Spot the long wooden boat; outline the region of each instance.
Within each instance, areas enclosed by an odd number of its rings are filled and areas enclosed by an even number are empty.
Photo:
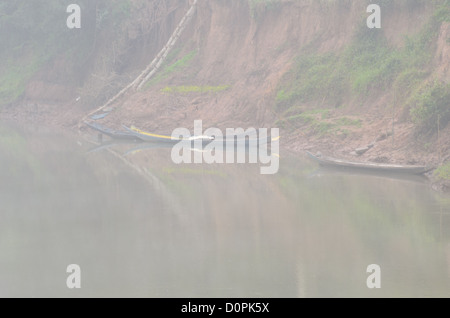
[[[157,143],[164,143],[175,144],[181,141],[186,141],[194,143],[194,141],[199,139],[202,141],[202,145],[206,145],[214,141],[218,141],[224,143],[225,147],[228,142],[232,141],[236,146],[241,144],[247,147],[254,145],[256,146],[266,144],[270,140],[269,137],[265,138],[260,138],[254,137],[246,138],[245,135],[241,136],[225,136],[219,139],[216,139],[210,136],[194,136],[185,139],[181,138],[172,138],[171,136],[167,135],[156,134],[144,131],[135,127],[131,127],[123,126],[125,130],[129,133],[146,142]]]
[[[114,139],[128,140],[137,141],[143,141],[143,139],[136,135],[129,132],[119,131],[117,131],[99,124],[97,123],[85,122],[86,125],[92,129],[97,131]]]
[[[409,174],[420,175],[425,173],[433,169],[432,167],[412,165],[381,164],[376,163],[362,162],[355,162],[319,155],[315,155],[307,151],[308,156],[321,165],[330,167],[341,168],[355,169],[387,173],[404,173]]]
[[[157,134],[144,131],[133,126],[129,127],[123,125],[123,128],[129,133],[145,141],[145,142],[158,143],[166,143],[175,144],[181,141],[182,141],[182,139],[176,138],[172,138],[171,136],[167,135]]]

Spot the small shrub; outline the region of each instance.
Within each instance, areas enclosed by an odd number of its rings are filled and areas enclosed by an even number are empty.
[[[415,93],[411,98],[409,103],[411,108],[410,113],[415,123],[419,125],[419,127],[425,130],[431,130],[436,131],[438,127],[438,119],[441,130],[447,125],[450,119],[450,84],[434,81],[436,82],[429,83]]]
[[[434,175],[435,177],[441,180],[450,180],[450,162],[447,163],[441,166],[435,170]]]

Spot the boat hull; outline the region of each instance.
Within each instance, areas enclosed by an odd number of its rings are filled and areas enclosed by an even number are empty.
[[[124,140],[137,141],[142,141],[142,139],[135,135],[128,132],[117,131],[101,125],[97,123],[95,123],[85,122],[86,125],[92,129],[100,133],[108,136],[114,139]]]
[[[345,169],[353,169],[384,173],[402,173],[407,174],[420,175],[430,171],[433,168],[425,166],[400,165],[388,164],[367,163],[359,162],[355,162],[349,161],[328,157],[321,156],[317,156],[307,151],[308,156],[318,163],[322,166]]]
[[[257,147],[268,143],[271,137],[261,138],[247,138],[244,136],[224,136],[223,138],[211,140],[207,139],[202,140],[201,142],[203,146],[210,144],[214,141],[216,146],[222,143],[223,147],[225,147],[229,144],[240,145],[247,147]],[[155,143],[177,144],[181,142],[190,142],[194,148],[195,141],[186,139],[186,140],[176,138],[166,135],[162,135],[145,132],[136,128],[131,127],[123,126],[125,130],[129,133],[146,142]]]

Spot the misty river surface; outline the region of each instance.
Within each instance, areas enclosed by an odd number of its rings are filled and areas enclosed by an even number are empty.
[[[281,154],[279,174],[261,176],[258,165],[200,165],[172,164],[169,149],[137,149],[140,145],[118,145],[89,152],[94,145],[81,138],[48,131],[30,132],[0,126],[0,297],[7,297],[133,297],[413,297],[450,297],[450,197],[433,192],[424,180],[325,171],[301,155]],[[67,289],[68,264],[78,264],[81,268],[81,289]],[[365,283],[369,275],[366,270],[371,263],[381,267],[381,289],[369,289]]]

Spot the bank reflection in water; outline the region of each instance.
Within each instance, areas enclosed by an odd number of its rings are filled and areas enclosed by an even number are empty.
[[[218,297],[417,296],[449,296],[450,246],[450,205],[447,198],[430,191],[426,183],[373,176],[341,174],[318,171],[315,164],[297,156],[282,156],[278,175],[260,176],[259,165],[174,165],[170,159],[170,149],[149,149],[124,155],[131,147],[120,145],[102,151],[85,154],[92,147],[83,140],[43,134],[39,135],[20,133],[2,128],[0,136],[0,296],[75,296]],[[66,286],[66,266],[75,263],[82,268],[82,289],[69,291]],[[368,264],[380,264],[382,272],[382,289],[370,291],[366,285]]]

